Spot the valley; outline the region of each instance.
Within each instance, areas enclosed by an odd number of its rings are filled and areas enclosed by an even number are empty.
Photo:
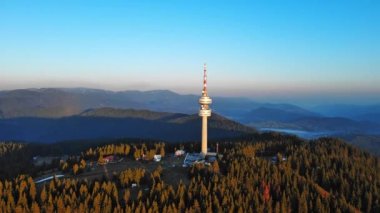
[[[167,90],[141,91],[112,91],[83,88],[46,88],[44,89],[25,89],[5,91],[0,91],[0,140],[14,140],[49,143],[68,140],[105,139],[113,139],[126,137],[131,138],[160,139],[173,142],[199,140],[200,123],[195,114],[198,109],[196,104],[198,97],[194,95],[181,95]],[[211,117],[210,130],[210,138],[233,137],[253,132],[257,129],[265,131],[275,131],[294,134],[306,139],[311,139],[323,136],[332,136],[346,139],[351,135],[373,136],[380,135],[380,123],[376,116],[363,116],[367,115],[375,115],[380,112],[380,108],[376,105],[366,106],[348,106],[344,105],[332,106],[320,106],[309,109],[290,104],[279,104],[261,103],[245,98],[214,97],[215,106],[213,110],[215,115]],[[380,145],[372,141],[370,146],[362,140],[356,140],[355,145],[376,153],[380,153]]]

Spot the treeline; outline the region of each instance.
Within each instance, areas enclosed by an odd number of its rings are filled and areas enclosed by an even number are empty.
[[[149,161],[154,159],[154,155],[161,155],[163,158],[165,155],[165,143],[161,142],[159,143],[151,143],[147,145],[142,143],[143,144],[127,144],[123,143],[117,144],[108,144],[103,146],[99,146],[95,148],[90,148],[82,153],[78,156],[70,156],[67,160],[60,163],[60,169],[64,172],[68,172],[74,174],[74,175],[82,173],[86,168],[88,160],[92,164],[102,164],[106,163],[105,157],[110,156],[123,157],[136,160],[145,160]]]
[[[112,155],[127,156],[130,152],[131,146],[128,144],[123,143],[119,144],[110,144],[102,146],[99,146],[94,149],[91,148],[85,151],[82,155],[86,160],[98,160],[100,156]]]
[[[198,164],[188,169],[189,184],[185,185],[181,182],[177,185],[169,185],[160,178],[163,173],[170,175],[170,168],[165,169],[158,167],[151,174],[141,168],[128,169],[114,176],[111,181],[96,181],[90,182],[73,179],[54,180],[40,187],[36,187],[31,179],[26,176],[21,176],[10,181],[1,181],[0,186],[0,212],[26,211],[45,212],[201,212],[360,212],[380,212],[380,160],[366,152],[361,151],[336,139],[324,138],[309,142],[305,142],[296,138],[284,137],[280,140],[275,136],[276,140],[266,141],[247,140],[243,141],[227,141],[219,143],[222,158],[208,166],[204,164]],[[271,161],[274,155],[278,161]]]
[[[99,163],[101,164],[105,162],[103,157],[110,155],[115,155],[123,157],[128,156],[130,152],[130,144],[121,143],[119,144],[109,144],[101,146],[97,146],[96,148],[90,148],[77,156],[70,156],[67,160],[60,163],[60,169],[64,172],[70,172],[75,175],[80,173],[85,170],[87,165],[86,161],[90,161],[91,164],[95,164]]]
[[[9,142],[0,142],[0,156],[2,156],[10,152],[12,152],[16,150],[19,150],[25,147],[25,144],[21,143]]]

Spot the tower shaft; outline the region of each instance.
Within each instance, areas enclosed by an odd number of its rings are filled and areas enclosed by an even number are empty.
[[[208,125],[207,116],[203,116],[202,119],[202,145],[201,150],[202,154],[206,155],[207,153],[207,148],[208,132]]]

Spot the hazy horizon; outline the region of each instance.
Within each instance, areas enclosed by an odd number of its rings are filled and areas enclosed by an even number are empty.
[[[361,97],[362,101],[358,102],[356,96],[354,100],[340,95],[333,96],[333,95],[328,96],[320,94],[315,94],[311,96],[306,95],[302,96],[294,97],[295,96],[289,97],[280,95],[276,96],[273,95],[268,97],[264,96],[256,95],[230,95],[223,93],[214,92],[211,90],[210,96],[214,97],[235,98],[245,98],[254,101],[266,103],[281,104],[292,104],[297,105],[311,109],[318,106],[339,105],[367,106],[374,105],[380,105],[380,102],[377,98],[376,94],[369,94],[365,97]],[[154,89],[141,90],[137,89],[126,89],[116,90],[104,88],[88,87],[83,87],[79,86],[77,87],[28,87],[22,88],[0,89],[0,92],[16,90],[27,90],[54,89],[87,89],[102,90],[114,92],[134,91],[147,92],[152,91],[165,90],[173,92],[182,95],[200,95],[200,92],[185,92],[162,88]]]
[[[41,1],[0,1],[0,90],[49,87],[81,87],[111,90],[146,90],[167,89],[182,94],[200,94],[202,80],[202,67],[204,62],[208,63],[210,93],[215,96],[247,97],[260,101],[293,103],[306,105],[331,104],[376,104],[380,95],[380,18],[378,1],[298,1],[277,1],[179,1],[157,2],[140,1],[136,2],[115,1],[111,2],[101,1],[82,2],[72,1],[59,2]]]

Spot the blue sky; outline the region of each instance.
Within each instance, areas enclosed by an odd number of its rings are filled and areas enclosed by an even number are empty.
[[[0,0],[0,89],[39,87],[89,87],[116,90],[136,90],[169,89],[181,93],[200,93],[201,88],[203,63],[208,62],[210,94],[221,96],[245,96],[260,100],[278,102],[284,101],[306,103],[330,102],[375,103],[380,99],[380,2],[375,0],[314,0],[292,1],[288,0],[232,1],[210,0],[142,1],[34,1]]]

